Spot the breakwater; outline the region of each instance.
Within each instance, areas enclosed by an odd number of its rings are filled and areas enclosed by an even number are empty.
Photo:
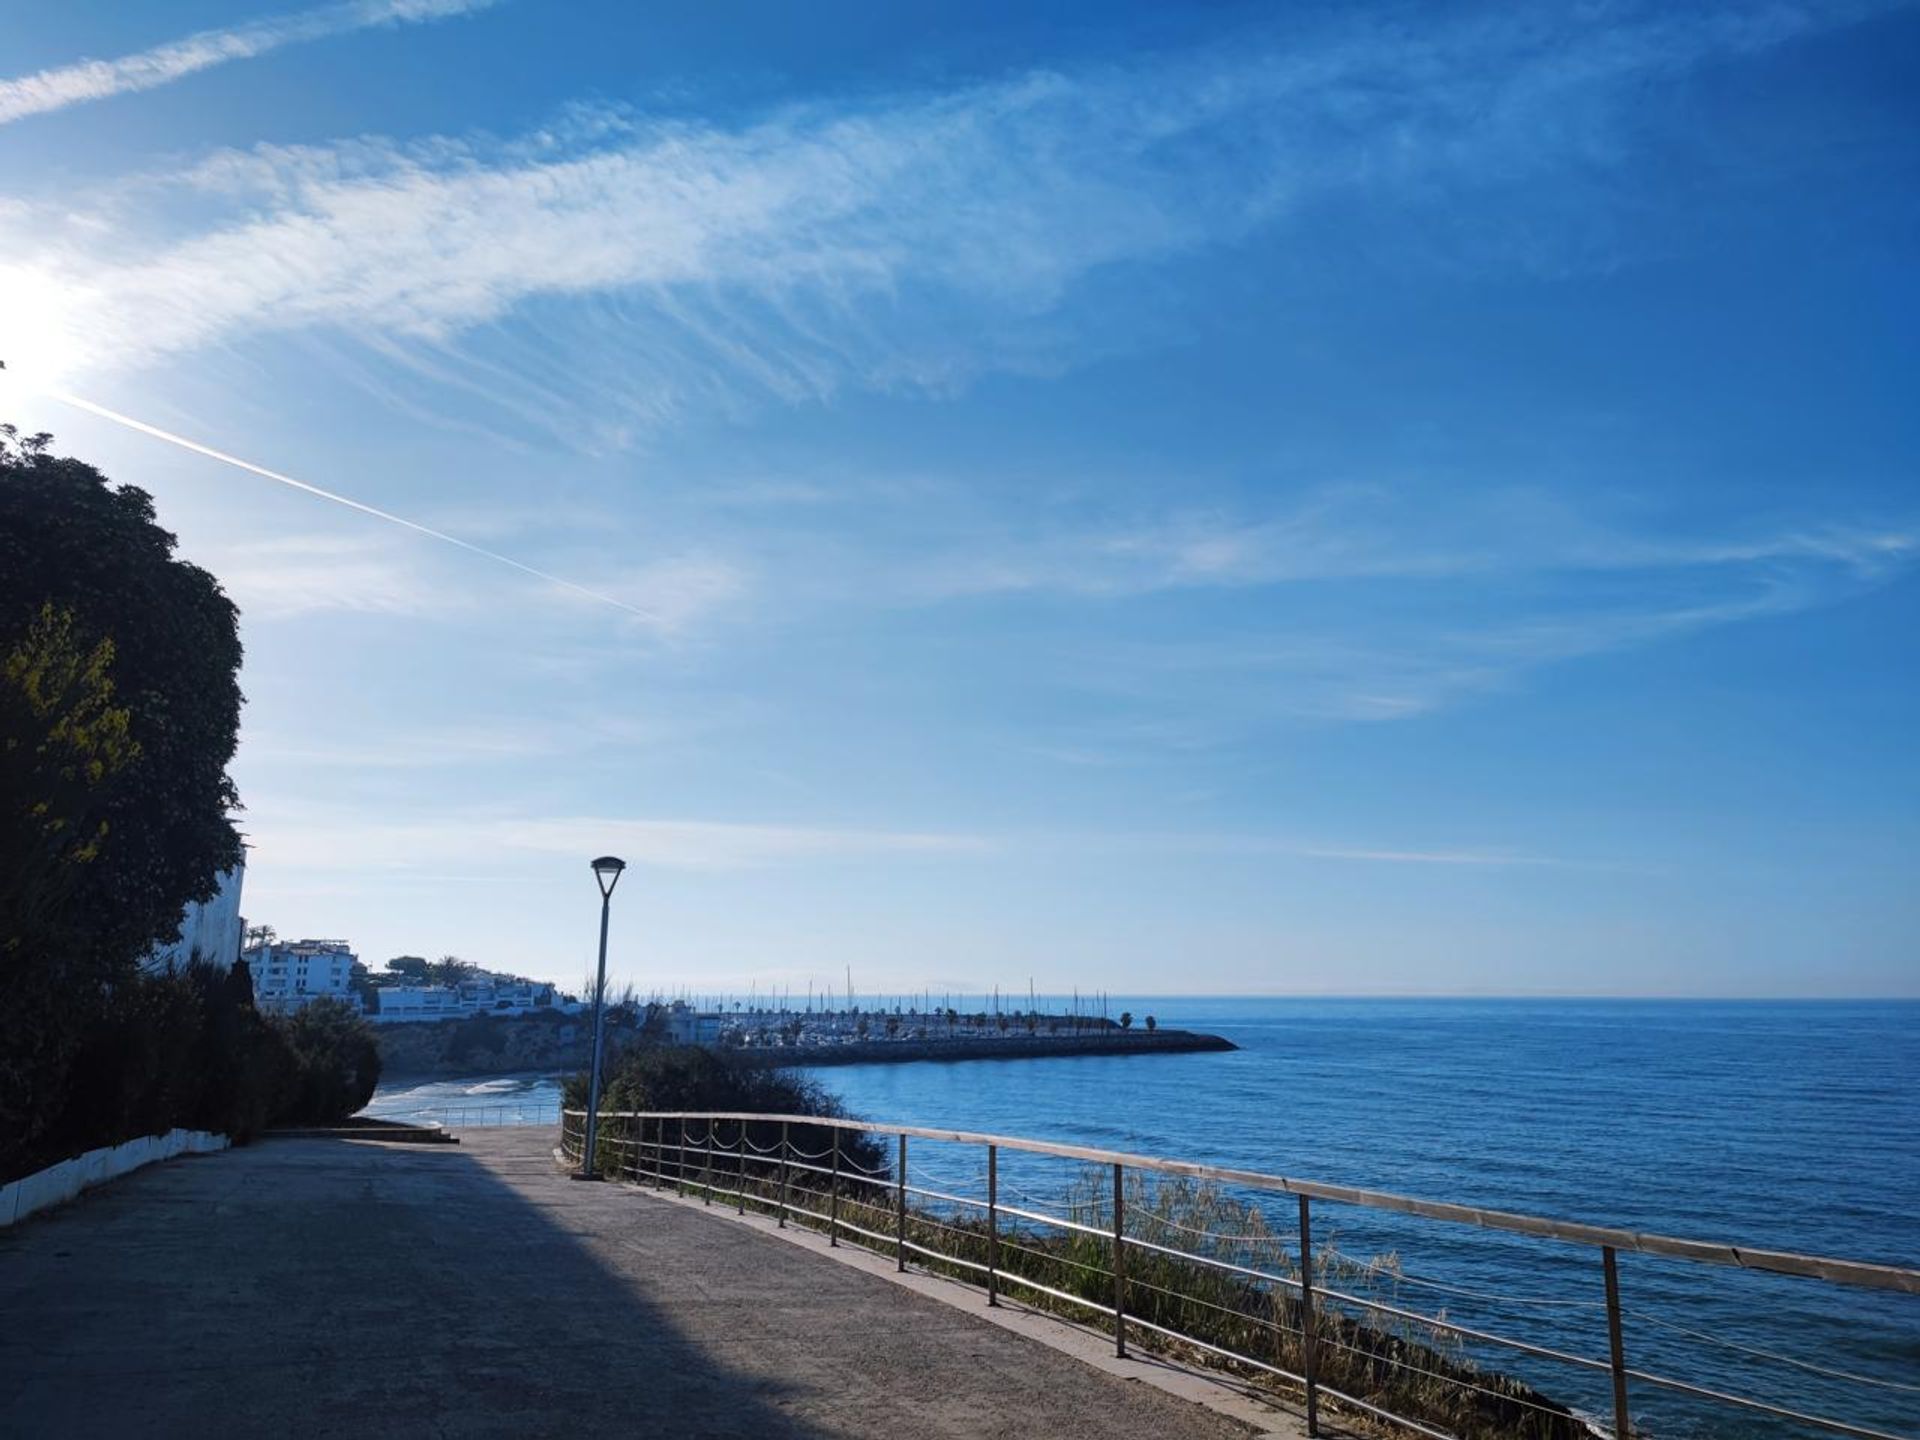
[[[770,1067],[886,1064],[925,1061],[952,1061],[1226,1051],[1238,1049],[1234,1043],[1218,1035],[1191,1031],[1163,1029],[1151,1032],[1115,1030],[1078,1034],[1009,1035],[855,1041],[849,1043],[746,1048],[733,1052],[742,1062]]]
[[[770,1068],[884,1064],[928,1061],[1154,1054],[1232,1050],[1238,1047],[1220,1035],[1162,1027],[1153,1031],[1108,1026],[1088,1030],[986,1033],[974,1028],[957,1034],[863,1038],[822,1034],[816,1040],[802,1029],[797,1039],[765,1043],[779,1033],[772,1025],[754,1030],[751,1043],[722,1045],[746,1063]],[[484,1015],[464,1019],[375,1026],[384,1077],[427,1078],[582,1070],[590,1062],[592,1031],[590,1015],[551,1013],[509,1017]],[[617,1008],[608,1012],[606,1043],[611,1056],[639,1042],[649,1033],[633,1013]]]

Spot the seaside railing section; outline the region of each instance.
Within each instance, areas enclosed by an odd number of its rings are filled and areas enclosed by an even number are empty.
[[[1025,1138],[854,1120],[728,1112],[603,1112],[596,1146],[604,1166],[632,1179],[818,1229],[835,1245],[846,1241],[984,1288],[988,1306],[1008,1292],[1108,1330],[1121,1357],[1133,1343],[1201,1356],[1240,1375],[1283,1384],[1303,1401],[1308,1434],[1318,1434],[1325,1403],[1437,1440],[1492,1433],[1534,1437],[1642,1434],[1629,1417],[1635,1391],[1666,1391],[1744,1419],[1733,1433],[1836,1434],[1871,1440],[1914,1440],[1914,1432],[1887,1428],[1914,1415],[1920,1385],[1686,1330],[1636,1307],[1621,1279],[1621,1254],[1907,1296],[1920,1296],[1920,1269],[1641,1233],[1275,1175]],[[1354,1260],[1313,1235],[1351,1208],[1583,1248],[1595,1284],[1587,1298],[1506,1297],[1520,1308],[1541,1307],[1564,1323],[1569,1306],[1588,1314],[1595,1343],[1571,1349],[1565,1324],[1529,1337],[1458,1322],[1444,1306],[1477,1290],[1403,1273],[1395,1256],[1385,1262],[1394,1280],[1441,1293],[1434,1313],[1370,1285],[1383,1262]],[[1636,1364],[1634,1332],[1641,1325],[1688,1334],[1736,1353],[1741,1377],[1759,1362],[1780,1367],[1784,1388],[1769,1397]],[[1535,1374],[1557,1366],[1598,1385],[1612,1429],[1475,1359],[1504,1352]],[[1049,1199],[1013,1181],[1006,1160],[1072,1162],[1077,1174]],[[1285,1229],[1269,1227],[1262,1206],[1235,1207],[1232,1194],[1290,1198]],[[562,1111],[562,1150],[577,1162],[584,1144],[585,1112]],[[1802,1395],[1851,1396],[1844,1416],[1813,1410]]]
[[[405,1119],[438,1124],[444,1129],[553,1126],[561,1122],[559,1102],[507,1102],[448,1106],[429,1106],[407,1112]]]

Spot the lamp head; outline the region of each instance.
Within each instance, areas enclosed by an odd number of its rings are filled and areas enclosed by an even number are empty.
[[[604,898],[609,898],[621,874],[626,867],[624,860],[611,856],[602,856],[592,861],[591,866]]]

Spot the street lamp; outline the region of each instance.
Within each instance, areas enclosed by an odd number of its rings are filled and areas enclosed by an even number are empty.
[[[625,868],[625,861],[611,856],[602,856],[592,861],[591,866],[602,895],[602,906],[597,977],[595,993],[592,1056],[582,1167],[575,1178],[585,1180],[599,1180],[595,1164],[598,1112],[600,1099],[604,1034],[604,1001],[606,981],[606,956],[611,894]]]

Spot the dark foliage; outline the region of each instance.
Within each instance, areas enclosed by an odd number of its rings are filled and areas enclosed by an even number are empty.
[[[367,1105],[377,1085],[382,1065],[371,1025],[353,1008],[343,1001],[320,998],[291,1015],[273,1020],[290,1052],[296,1075],[291,1095],[279,1118],[305,1123],[332,1123],[351,1115]]]
[[[332,1123],[346,1118],[365,1106],[379,1078],[379,1060],[370,1023],[340,1001],[320,1000],[291,1016],[262,1015],[254,1006],[251,979],[243,962],[230,972],[201,962],[163,975],[137,974],[117,985],[80,1036],[59,1110],[30,1145],[19,1137],[0,1137],[0,1182],[84,1151],[178,1128],[207,1130],[246,1144],[273,1123]]]
[[[755,1068],[726,1053],[689,1046],[647,1046],[626,1051],[603,1084],[601,1111],[710,1111],[848,1118],[839,1100],[813,1081],[792,1072]],[[798,1149],[816,1154],[830,1149],[838,1139],[840,1154],[873,1171],[885,1167],[886,1148],[866,1133],[794,1124],[789,1139]],[[584,1072],[567,1080],[564,1103],[571,1109],[585,1107],[589,1080]],[[749,1123],[746,1130],[751,1143],[764,1147],[779,1140],[779,1125]],[[717,1169],[727,1168],[724,1157],[714,1163]]]
[[[228,818],[238,801],[225,769],[235,747],[240,702],[236,613],[210,574],[173,558],[174,537],[156,524],[150,497],[134,487],[113,487],[90,465],[50,454],[44,435],[24,439],[0,425],[0,1018],[0,1167],[55,1146],[56,1132],[111,1132],[189,1106],[181,1096],[197,1083],[173,1039],[193,1033],[191,998],[139,980],[136,960],[152,943],[173,938],[185,903],[211,896],[220,873],[239,861],[241,843]],[[127,1055],[102,1058],[114,1035],[129,1047]],[[77,1119],[99,1105],[99,1125]]]
[[[163,975],[137,974],[116,985],[80,1032],[59,1105],[36,1136],[7,1136],[0,1151],[0,1179],[88,1150],[179,1127],[222,1132],[243,1143],[259,1133],[282,1105],[292,1074],[291,1054],[275,1029],[254,1010],[249,977],[194,963],[181,971]]]
[[[110,644],[113,703],[128,712],[127,734],[138,753],[106,786],[98,808],[108,838],[78,878],[73,908],[84,915],[87,947],[110,961],[129,961],[154,942],[173,938],[183,904],[212,896],[217,875],[240,861],[240,842],[228,818],[239,800],[226,770],[236,745],[240,704],[238,614],[212,575],[174,557],[175,537],[157,524],[150,495],[134,486],[114,486],[94,467],[5,434],[0,440],[0,651],[15,646],[50,606],[68,616],[82,648]]]

